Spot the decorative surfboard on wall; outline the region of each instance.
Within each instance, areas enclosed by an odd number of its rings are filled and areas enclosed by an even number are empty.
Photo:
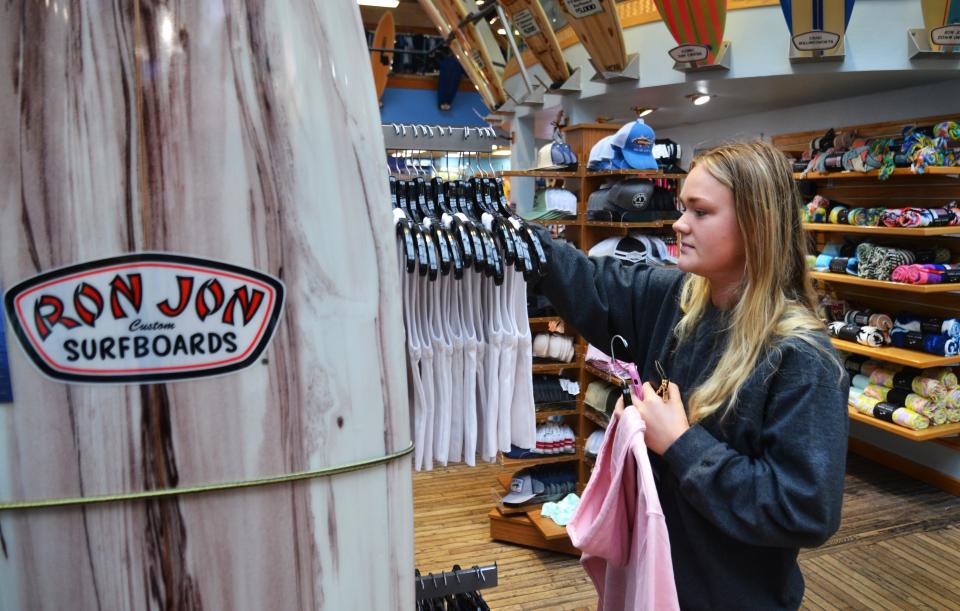
[[[467,52],[475,65],[486,81],[498,108],[507,101],[507,96],[502,84],[502,68],[495,65],[493,57],[478,30],[478,25],[471,23],[457,27],[462,21],[466,19],[469,13],[461,0],[430,0],[436,5],[447,20],[453,30],[458,33]]]
[[[492,65],[475,31],[473,36],[467,35],[472,25],[460,29],[456,28],[460,21],[451,5],[443,3],[439,0],[419,0],[419,4],[437,29],[446,38],[453,36],[450,45],[451,50],[460,63],[468,77],[478,90],[488,109],[492,111],[498,109],[506,102],[507,96],[498,75],[494,74],[495,80],[491,80]]]
[[[558,0],[557,4],[566,18],[567,22],[587,52],[591,63],[599,76],[608,73],[621,73],[627,69],[628,59],[621,24],[614,0]]]
[[[380,122],[357,3],[230,1],[211,11],[207,3],[128,3],[5,3],[0,6],[0,67],[7,78],[0,95],[0,274],[13,402],[0,405],[0,609],[412,609],[415,603],[410,438],[398,269]]]
[[[392,66],[393,53],[384,51],[371,51],[370,56],[378,102],[381,101]],[[395,30],[393,14],[389,10],[384,12],[378,22],[373,38],[373,47],[381,49],[392,49],[395,45]]]
[[[842,59],[845,52],[845,33],[854,5],[854,0],[781,0],[781,5],[791,36],[791,60]]]
[[[960,0],[921,0],[921,4],[925,28],[927,32],[930,47],[932,51],[940,52],[945,51],[953,53],[960,53]]]
[[[540,3],[536,0],[500,0],[514,26],[523,38],[527,46],[534,55],[547,74],[552,84],[557,85],[564,83],[570,78],[570,71],[551,25]]]
[[[669,51],[670,56],[675,62],[697,66],[715,65],[724,48],[723,36],[727,11],[727,0],[656,0],[656,6],[663,20],[678,46]]]

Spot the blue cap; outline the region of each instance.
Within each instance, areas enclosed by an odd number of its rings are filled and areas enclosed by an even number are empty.
[[[622,155],[627,164],[634,169],[647,170],[658,170],[658,165],[653,154],[653,147],[655,143],[655,132],[642,119],[638,119],[632,125],[622,146]]]

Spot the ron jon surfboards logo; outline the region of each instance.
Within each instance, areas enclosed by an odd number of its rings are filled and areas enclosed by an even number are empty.
[[[211,260],[166,253],[137,253],[60,268],[23,281],[6,292],[5,301],[7,315],[24,351],[43,373],[60,381],[98,383],[146,383],[212,376],[243,369],[255,362],[268,345],[278,323],[284,300],[284,286],[278,279],[261,272]]]

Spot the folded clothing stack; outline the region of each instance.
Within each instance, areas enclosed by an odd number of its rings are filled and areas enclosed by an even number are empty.
[[[809,268],[815,271],[828,271],[834,273],[845,273],[869,279],[920,284],[951,282],[960,282],[960,265],[950,264],[953,254],[946,248],[925,249],[913,250],[888,246],[879,246],[866,241],[855,246],[833,242],[826,245],[821,253],[814,256],[808,256],[807,263]]]
[[[592,432],[586,441],[584,450],[587,455],[594,456],[598,454],[603,442],[605,434],[605,430],[597,430]]]
[[[925,208],[915,207],[897,208],[875,207],[854,207],[838,202],[832,202],[819,194],[803,207],[803,222],[843,224],[858,226],[911,227],[930,227],[960,225],[960,207],[955,200],[940,208]]]
[[[533,375],[533,391],[535,404],[570,404],[575,407],[575,400],[579,392],[579,383],[576,381],[551,375],[539,374]]]
[[[565,335],[540,333],[536,335],[533,340],[532,350],[533,356],[563,362],[571,362],[575,356],[575,348],[574,337]]]
[[[571,427],[563,424],[550,423],[537,426],[536,439],[536,447],[531,450],[538,454],[572,454],[576,452],[575,441],[575,434]]]
[[[894,326],[889,335],[891,344],[897,347],[917,350],[946,357],[957,356],[960,352],[960,321],[954,318],[920,317],[910,313],[902,312],[896,315]]]

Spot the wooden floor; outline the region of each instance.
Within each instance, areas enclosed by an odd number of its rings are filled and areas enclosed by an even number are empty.
[[[960,499],[851,454],[848,465],[843,521],[839,532],[823,547],[802,552],[800,561],[807,585],[804,609],[960,609]],[[494,611],[537,609],[594,609],[596,598],[594,589],[576,558],[490,541],[487,514],[493,503],[491,491],[498,486],[494,478],[505,469],[492,464],[471,468],[459,466],[414,475],[416,563],[421,572],[448,570],[455,564],[465,566],[498,562],[499,586],[482,593]]]

